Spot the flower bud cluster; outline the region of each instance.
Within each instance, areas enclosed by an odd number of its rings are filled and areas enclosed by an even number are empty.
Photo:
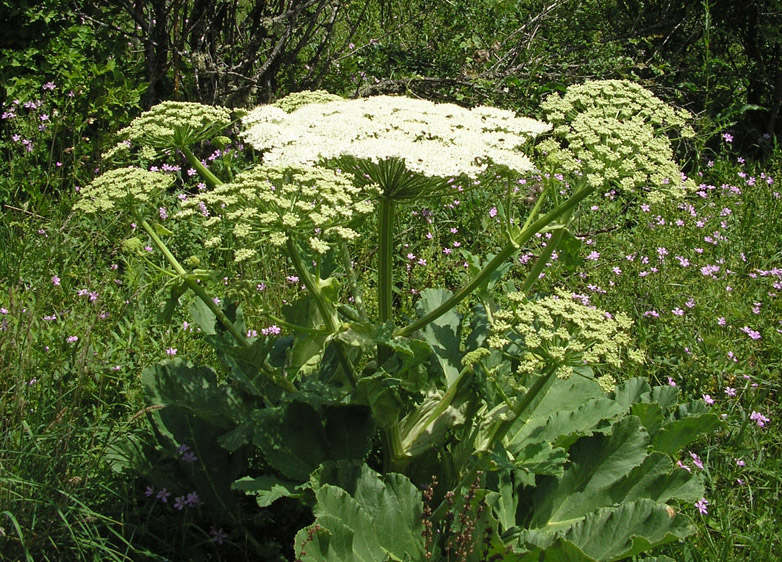
[[[575,368],[602,363],[617,367],[621,365],[623,353],[633,361],[643,362],[643,354],[635,349],[629,349],[631,342],[629,332],[632,322],[629,317],[622,313],[611,315],[597,308],[585,306],[563,290],[557,290],[555,295],[534,300],[528,298],[521,293],[508,294],[512,309],[495,312],[490,336],[487,341],[489,346],[504,351],[519,360],[518,373],[541,372],[554,366],[559,377],[568,378]]]
[[[258,244],[268,242],[275,246],[284,246],[291,237],[306,240],[310,248],[317,253],[326,253],[335,241],[355,239],[359,234],[347,226],[352,220],[373,211],[374,206],[370,199],[378,191],[374,186],[356,187],[347,175],[326,168],[257,166],[238,175],[233,182],[220,185],[208,192],[189,198],[181,203],[181,209],[175,216],[179,217],[194,216],[208,218],[204,223],[207,227],[215,227],[216,234],[206,242],[210,246],[215,246],[225,241],[226,236],[233,237],[235,249],[234,258],[238,263],[256,256]]]
[[[569,171],[579,171],[585,175],[588,183],[595,186],[609,185],[620,188],[627,193],[651,189],[652,199],[665,199],[661,191],[666,190],[677,196],[695,185],[692,181],[683,179],[678,164],[674,161],[671,140],[667,135],[675,131],[685,138],[694,136],[694,131],[687,123],[691,116],[685,110],[677,110],[664,103],[643,87],[628,81],[608,80],[590,82],[569,88],[563,97],[557,94],[548,97],[542,105],[548,119],[554,124],[553,137],[541,143],[539,147],[551,165]]]
[[[205,140],[222,132],[231,122],[231,113],[229,109],[222,107],[189,102],[165,101],[153,107],[132,121],[130,125],[117,133],[123,138],[138,144],[163,149],[188,146]]]
[[[175,177],[161,173],[148,171],[134,167],[126,167],[109,171],[97,177],[87,186],[81,190],[82,198],[74,204],[74,209],[90,214],[111,210],[118,206],[123,206],[132,210],[137,210],[149,202],[153,202],[154,197],[158,194],[164,192],[173,182]]]

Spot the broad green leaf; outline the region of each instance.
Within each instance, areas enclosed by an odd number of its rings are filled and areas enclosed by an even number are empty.
[[[550,545],[544,548],[539,547],[535,547],[529,552],[524,555],[517,558],[508,558],[514,562],[595,562],[595,559],[587,555],[573,543],[565,539],[559,538]]]
[[[345,405],[343,406],[330,406],[325,408],[325,430],[328,441],[330,458],[335,459],[355,459],[362,460],[370,454],[372,444],[371,440],[376,430],[369,407],[361,406]]]
[[[249,416],[249,407],[233,387],[218,386],[214,372],[206,367],[193,367],[179,359],[144,369],[142,373],[142,383],[148,404],[165,406],[150,412],[149,417],[158,440],[163,447],[172,450],[181,445],[187,445],[196,457],[195,462],[183,463],[182,467],[187,473],[201,499],[213,508],[231,512],[236,509],[235,497],[230,493],[230,485],[244,468],[244,456],[232,455],[221,446],[218,438],[227,430],[234,427],[233,417]]]
[[[255,423],[254,442],[262,451],[267,462],[284,476],[294,481],[303,482],[307,480],[311,472],[323,462],[330,459],[327,439],[320,415],[310,405],[299,402],[292,402],[284,406],[255,411],[252,417]]]
[[[353,494],[336,486],[326,484],[315,490],[316,503],[314,510],[316,521],[310,527],[300,530],[295,539],[295,548],[298,556],[303,559],[302,550],[306,551],[306,559],[314,561],[367,562],[377,562],[387,560],[401,560],[418,561],[424,559],[422,513],[423,503],[419,490],[405,477],[398,474],[388,474],[382,477],[364,465]]]
[[[631,415],[614,424],[610,434],[590,437],[580,439],[570,450],[570,464],[561,479],[552,479],[540,485],[535,492],[536,507],[531,523],[532,528],[560,529],[569,527],[573,523],[592,511],[602,506],[599,502],[604,489],[614,484],[627,475],[644,460],[649,439],[638,418]]]
[[[674,386],[656,386],[651,389],[649,400],[651,402],[659,404],[663,411],[667,411],[676,405],[679,394],[678,388]]]
[[[236,389],[226,385],[218,385],[216,374],[210,368],[202,366],[195,367],[179,358],[146,368],[141,374],[141,381],[147,403],[152,405],[169,406],[173,405],[183,408],[220,429],[226,430],[234,426],[230,420],[243,418],[249,413],[250,405]]]
[[[702,414],[681,419],[674,420],[663,425],[659,432],[654,437],[652,444],[654,449],[660,451],[670,454],[674,454],[681,449],[692,442],[699,436],[704,433],[711,431],[720,425],[720,420],[716,415],[709,413]]]
[[[330,406],[320,412],[307,403],[295,401],[280,407],[254,411],[253,418],[255,423],[254,442],[263,452],[266,462],[286,477],[297,482],[307,482],[311,473],[323,463],[330,460],[354,459],[361,460],[369,453],[374,429],[373,423],[367,408],[359,406]]]
[[[253,478],[248,476],[235,481],[231,487],[234,490],[242,491],[246,494],[255,496],[259,507],[267,507],[279,498],[286,497],[296,497],[302,494],[296,490],[297,483],[271,475],[264,475]]]
[[[628,380],[619,385],[614,394],[614,400],[626,410],[629,410],[634,403],[640,402],[643,396],[650,392],[650,387],[646,379],[638,377]]]
[[[608,507],[600,509],[566,531],[562,536],[578,546],[588,555],[600,562],[620,560],[649,550],[660,545],[679,540],[691,534],[693,530],[691,522],[685,516],[676,513],[672,507],[649,500],[638,500],[615,507]]]
[[[598,430],[598,426],[604,420],[618,417],[622,412],[621,407],[607,397],[595,382],[581,377],[572,377],[567,380],[557,379],[553,381],[550,389],[530,414],[525,423],[516,421],[506,437],[506,449],[514,458],[516,467],[527,471],[531,474],[561,475],[567,456],[566,449],[579,438]],[[606,431],[606,426],[598,431]]]
[[[688,501],[694,501],[704,496],[704,489],[702,481],[688,472],[674,466],[669,456],[659,452],[652,452],[641,465],[637,467],[623,479],[608,489],[604,505],[614,504],[646,498],[665,503],[673,499]]]
[[[641,402],[632,405],[630,410],[631,414],[640,418],[642,424],[652,438],[654,437],[662,426],[664,415],[663,411],[659,404],[655,403],[645,403]]]
[[[439,365],[446,382],[446,386],[450,387],[457,378],[461,368],[460,335],[461,318],[454,308],[447,312],[424,327],[420,331],[425,341],[430,345]],[[422,317],[436,308],[452,296],[452,292],[444,289],[427,289],[421,292],[419,300],[416,305],[416,312]]]

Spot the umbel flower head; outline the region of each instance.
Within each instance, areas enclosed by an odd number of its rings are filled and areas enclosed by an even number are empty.
[[[90,214],[114,210],[117,206],[138,211],[147,204],[154,201],[155,196],[166,190],[174,181],[174,176],[133,167],[125,167],[109,171],[96,178],[87,186],[81,190],[82,198],[74,204],[74,209]]]
[[[554,125],[553,137],[537,145],[552,166],[571,171],[578,171],[584,174],[588,183],[595,186],[610,185],[631,193],[643,190],[650,191],[651,199],[663,199],[662,190],[667,190],[678,196],[695,184],[682,180],[681,170],[674,160],[669,135],[677,131],[681,137],[693,137],[695,132],[687,123],[691,117],[686,111],[674,109],[637,84],[627,81],[609,80],[592,82],[568,88],[564,96],[553,94],[541,104],[548,118]]]
[[[257,166],[236,176],[233,182],[219,185],[211,191],[186,200],[176,216],[200,216],[207,219],[205,224],[216,228],[215,235],[206,242],[207,246],[217,246],[228,236],[235,240],[235,261],[240,262],[253,257],[260,242],[282,247],[291,238],[305,240],[311,249],[318,253],[326,253],[334,241],[354,239],[359,235],[348,226],[351,221],[374,210],[374,204],[368,199],[378,191],[376,187],[356,187],[349,176],[326,168]]]
[[[519,373],[541,372],[550,367],[555,367],[558,376],[566,379],[576,368],[597,363],[606,363],[616,367],[620,366],[624,350],[630,359],[641,362],[643,358],[642,352],[629,348],[631,341],[628,331],[633,322],[621,312],[611,316],[598,308],[585,306],[563,290],[557,290],[555,295],[535,300],[526,298],[522,293],[512,293],[508,295],[513,310],[498,311],[495,315],[488,343],[490,347],[502,350],[519,360]]]
[[[188,102],[165,101],[153,107],[132,121],[130,125],[120,131],[119,135],[140,145],[163,149],[180,148],[202,141],[219,134],[231,123],[231,112],[227,108]]]
[[[467,109],[451,104],[439,104],[428,101],[398,96],[378,96],[366,98],[302,104],[289,113],[277,106],[269,105],[257,107],[243,118],[245,140],[256,149],[263,151],[263,162],[271,166],[311,165],[326,161],[335,161],[343,168],[380,184],[384,195],[410,199],[428,187],[442,183],[409,181],[412,176],[428,178],[449,179],[462,175],[474,178],[484,172],[491,162],[518,172],[533,170],[533,164],[518,148],[528,140],[549,129],[549,125],[531,119],[516,117],[512,112],[489,107]],[[382,163],[394,163],[391,170],[383,168]],[[400,186],[408,187],[406,193]]]

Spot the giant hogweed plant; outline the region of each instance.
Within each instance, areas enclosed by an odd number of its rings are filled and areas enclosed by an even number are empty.
[[[247,332],[241,303],[220,301],[200,282],[209,272],[187,268],[170,250],[171,230],[153,222],[155,199],[171,185],[165,175],[132,167],[114,169],[93,181],[76,207],[86,212],[128,210],[164,258],[174,304],[189,289],[196,297],[190,311],[223,363],[227,376],[177,358],[149,367],[142,375],[152,425],[161,446],[170,450],[186,444],[197,456],[188,473],[205,505],[244,530],[236,491],[251,494],[263,508],[286,496],[310,505],[316,520],[295,537],[296,556],[302,560],[620,560],[688,535],[693,529],[678,505],[702,497],[702,481],[672,464],[673,455],[718,422],[697,403],[678,404],[675,387],[651,387],[642,380],[617,381],[623,361],[644,361],[632,345],[629,318],[584,306],[563,288],[550,296],[536,292],[536,281],[554,252],[577,254],[578,242],[569,229],[580,204],[599,188],[610,187],[629,197],[675,197],[687,188],[671,156],[669,132],[686,130],[683,117],[639,87],[622,81],[580,86],[546,103],[555,131],[535,147],[533,141],[551,126],[491,107],[464,108],[398,96],[346,100],[320,92],[301,93],[246,113],[241,120],[243,139],[260,154],[261,164],[220,179],[193,155],[192,145],[221,133],[231,120],[227,110],[187,104],[161,104],[131,124],[125,134],[144,150],[180,150],[212,189],[187,197],[176,215],[182,228],[196,220],[211,234],[202,241],[207,247],[230,248],[241,267],[252,268],[261,247],[272,249],[292,266],[306,291],[271,319],[285,331]],[[445,197],[476,187],[485,177],[501,180],[499,213],[503,226],[499,252],[484,259],[471,256],[468,280],[459,290],[421,290],[414,316],[395,312],[395,218],[400,208],[424,198]],[[539,235],[547,235],[525,277],[505,281],[501,296],[494,295],[515,256]],[[373,228],[374,270],[357,270],[351,255],[356,238]],[[515,178],[537,173],[545,186],[532,206],[520,204]],[[564,183],[537,169],[522,147],[530,148],[542,168],[553,164],[568,173]]]

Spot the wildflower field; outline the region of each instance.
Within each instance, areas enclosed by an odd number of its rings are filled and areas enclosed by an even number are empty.
[[[409,83],[404,91],[374,91],[393,77],[370,22],[333,28],[346,53],[324,78],[322,90],[280,80],[273,96],[229,104],[212,101],[171,66],[172,95],[148,100],[150,81],[135,85],[106,53],[120,52],[85,11],[80,24],[59,29],[49,44],[54,63],[15,76],[14,56],[3,50],[6,78],[0,137],[0,560],[655,561],[778,560],[782,476],[779,394],[782,370],[782,152],[773,131],[751,135],[744,117],[759,106],[709,116],[647,79],[615,69],[559,83],[517,103],[508,100],[531,85],[503,83],[492,95],[479,95],[489,82],[453,86],[427,97]],[[200,94],[182,102],[179,81]],[[314,57],[297,80],[310,79],[318,57]],[[505,51],[491,46],[486,65]],[[25,7],[29,26],[42,21]]]

